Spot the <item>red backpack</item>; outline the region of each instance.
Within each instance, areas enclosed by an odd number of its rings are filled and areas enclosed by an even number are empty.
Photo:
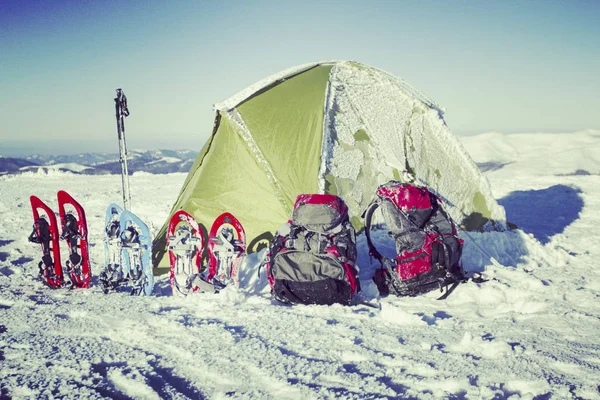
[[[413,296],[452,285],[442,298],[446,297],[464,278],[460,264],[463,242],[459,237],[455,223],[442,209],[440,200],[425,187],[418,187],[397,181],[390,181],[376,189],[376,199],[368,206],[363,215],[366,227],[365,231],[370,254],[381,263],[381,268],[377,269],[373,278],[381,295],[394,294],[400,296]],[[371,234],[373,212],[380,208],[390,236],[395,240],[396,256],[393,260],[384,256],[375,247]]]
[[[341,198],[327,194],[302,194],[297,197],[291,219],[275,235],[270,244],[270,250],[266,262],[268,279],[274,298],[282,302],[308,304],[330,304],[337,303],[348,304],[359,290],[359,281],[355,264],[356,256],[356,246],[355,231],[349,221],[348,208]]]

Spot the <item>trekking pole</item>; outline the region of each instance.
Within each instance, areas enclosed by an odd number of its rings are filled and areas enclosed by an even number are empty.
[[[127,152],[125,136],[124,118],[130,115],[127,105],[127,99],[122,89],[116,89],[117,95],[115,99],[115,107],[116,115],[120,157],[119,159],[121,166],[122,183],[124,207],[125,210],[130,210],[130,203],[131,199],[130,192],[128,175]]]

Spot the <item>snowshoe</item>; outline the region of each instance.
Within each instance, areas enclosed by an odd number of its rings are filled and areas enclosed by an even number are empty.
[[[200,289],[198,285],[193,285],[193,281],[197,275],[201,273],[201,260],[205,242],[203,234],[196,220],[188,213],[182,210],[178,210],[172,217],[169,224],[167,236],[167,245],[169,254],[170,266],[170,281],[173,294],[178,294],[187,295],[191,290],[196,291]]]
[[[87,224],[84,210],[80,204],[76,201],[65,191],[59,191],[57,195],[58,199],[59,212],[62,228],[62,232],[60,239],[66,240],[69,250],[69,258],[66,262],[66,269],[69,274],[71,282],[71,287],[86,288],[90,287],[91,275],[91,270],[89,260],[87,233]],[[74,210],[74,212],[65,208],[66,205],[70,205]]]
[[[128,211],[123,211],[121,207],[113,203],[107,209],[105,221],[105,259],[106,265],[99,277],[105,293],[125,285],[131,285],[131,295],[152,295],[154,280],[150,258],[151,248],[151,237],[147,226],[135,215]]]
[[[220,215],[214,222],[209,233],[208,246],[209,259],[208,274],[206,281],[214,284],[218,286],[225,286],[229,284],[239,285],[239,268],[246,249],[246,237],[245,232],[240,222],[231,214],[226,212]]]
[[[105,253],[105,268],[98,277],[103,286],[105,293],[118,287],[119,283],[122,279],[119,275],[121,271],[121,257],[120,222],[120,216],[123,211],[121,207],[115,203],[111,203],[107,209],[105,216],[105,237],[104,241]]]
[[[151,259],[151,248],[152,242],[150,233],[148,227],[134,214],[129,211],[122,211],[120,218],[120,233],[122,252],[122,271],[124,279],[132,284],[131,295],[151,295],[154,287],[154,280]]]
[[[30,201],[32,208],[34,221],[33,230],[28,239],[31,242],[41,244],[42,252],[42,258],[38,265],[39,269],[39,276],[45,284],[52,288],[58,288],[63,285],[64,279],[60,255],[58,226],[55,213],[41,200],[35,196],[31,196]],[[41,209],[45,215],[40,213]]]

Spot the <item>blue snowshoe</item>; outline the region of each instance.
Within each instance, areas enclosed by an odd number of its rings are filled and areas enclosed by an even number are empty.
[[[106,293],[121,286],[132,285],[131,295],[152,295],[154,280],[151,261],[151,237],[147,226],[134,214],[113,203],[107,209],[105,220],[105,270],[98,276]]]

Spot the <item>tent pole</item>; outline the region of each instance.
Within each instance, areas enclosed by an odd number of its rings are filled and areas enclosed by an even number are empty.
[[[124,118],[130,115],[127,105],[127,99],[122,89],[116,89],[117,95],[115,99],[115,105],[117,125],[117,129],[119,144],[119,152],[120,156],[119,160],[121,165],[122,185],[124,208],[126,210],[130,210],[130,202],[131,200],[128,174],[127,153],[125,138]]]

